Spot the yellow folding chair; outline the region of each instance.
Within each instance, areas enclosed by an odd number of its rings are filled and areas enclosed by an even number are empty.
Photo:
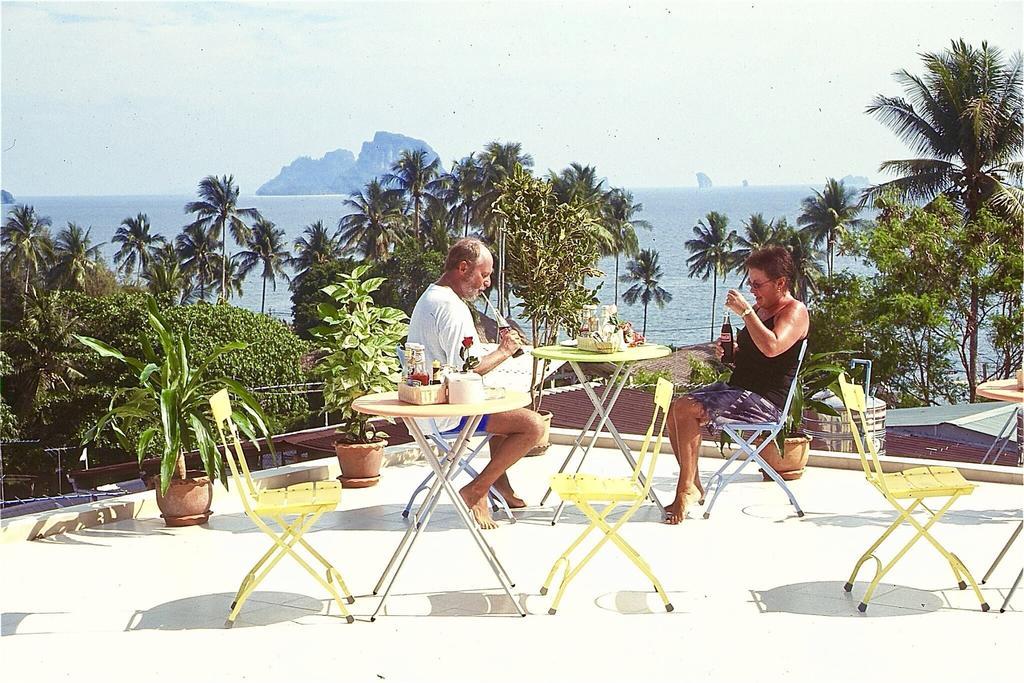
[[[852,591],[854,582],[861,567],[869,558],[874,559],[877,565],[875,575],[858,607],[860,612],[864,612],[879,582],[920,538],[925,538],[949,563],[960,589],[965,590],[969,581],[981,605],[982,611],[989,611],[989,605],[985,601],[974,578],[959,558],[944,548],[928,531],[950,508],[959,497],[971,494],[976,487],[965,479],[956,468],[936,466],[913,467],[896,473],[884,473],[879,463],[876,445],[870,435],[865,417],[865,395],[862,386],[852,384],[843,373],[839,380],[847,420],[867,479],[899,513],[898,517],[858,560],[844,589],[848,593]],[[918,531],[885,566],[874,553],[885,539],[905,521],[909,523]],[[923,525],[912,515],[920,507],[931,515]],[[949,499],[936,510],[929,508],[924,499]],[[870,455],[870,464],[864,448],[865,441]],[[905,507],[901,500],[910,503]]]
[[[655,411],[645,437],[631,477],[610,478],[586,474],[559,473],[551,477],[551,488],[567,503],[575,504],[590,520],[590,524],[555,562],[541,589],[541,595],[546,595],[558,568],[564,565],[563,578],[548,614],[554,615],[569,583],[609,540],[650,579],[669,613],[674,610],[661,584],[641,555],[620,536],[619,530],[633,515],[646,500],[654,477],[654,470],[662,444],[667,412],[672,398],[672,383],[659,378],[655,394]],[[571,567],[570,556],[594,529],[599,529],[605,534],[575,567]],[[632,503],[615,525],[609,524],[608,518],[619,505]],[[645,478],[640,479],[653,438],[654,444]],[[660,414],[662,421],[654,438],[654,431]],[[595,509],[594,503],[606,503],[602,510]]]
[[[284,556],[289,555],[322,585],[331,594],[349,623],[354,622],[334,584],[335,579],[350,605],[354,600],[339,572],[302,537],[323,513],[335,510],[340,500],[341,487],[338,481],[321,481],[300,483],[283,488],[261,489],[255,485],[243,455],[228,393],[225,388],[213,396],[209,400],[235,488],[238,492],[246,514],[258,528],[273,539],[273,545],[253,566],[245,576],[231,606],[231,611],[225,625],[229,629],[233,624],[244,603],[268,574]],[[320,563],[325,571],[326,580],[302,557],[296,552],[295,545],[301,546]],[[270,520],[281,527],[280,533],[269,526],[265,520]],[[229,434],[234,446],[234,453],[227,442]],[[292,516],[294,520],[290,522],[285,519]]]

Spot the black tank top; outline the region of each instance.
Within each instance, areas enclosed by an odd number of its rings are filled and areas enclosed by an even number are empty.
[[[753,341],[745,326],[737,336],[736,365],[729,382],[730,386],[751,391],[767,399],[781,410],[784,404],[797,369],[801,339],[780,355],[770,358],[764,355]],[[768,330],[774,330],[774,315],[762,322]]]

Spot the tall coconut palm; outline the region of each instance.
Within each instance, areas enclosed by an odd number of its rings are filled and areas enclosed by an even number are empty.
[[[18,279],[24,278],[24,287],[23,296],[27,297],[31,280],[45,271],[53,252],[53,244],[49,229],[52,223],[49,217],[37,215],[33,206],[27,205],[16,205],[7,215],[0,233],[0,242],[3,246],[2,267]]]
[[[432,194],[445,200],[451,207],[451,219],[453,227],[465,237],[469,235],[477,202],[483,190],[483,167],[474,152],[463,159],[453,162],[451,171],[443,175],[428,188]]]
[[[652,249],[645,249],[640,251],[635,259],[631,259],[627,264],[626,271],[621,277],[623,283],[635,283],[623,293],[623,299],[625,303],[632,305],[639,301],[643,306],[644,312],[642,334],[646,337],[646,328],[649,304],[653,302],[661,309],[673,299],[671,293],[660,287],[659,282],[663,275],[659,262],[659,253]]]
[[[634,203],[632,193],[625,189],[614,188],[608,192],[603,205],[601,221],[610,239],[607,245],[602,245],[602,256],[615,256],[614,289],[614,302],[618,304],[619,294],[619,264],[620,256],[633,257],[638,254],[639,248],[637,228],[650,230],[654,227],[647,221],[636,217],[643,211],[643,203]]]
[[[942,193],[962,210],[966,224],[973,225],[985,203],[1013,222],[1024,222],[1024,163],[1020,162],[1024,144],[1022,121],[1022,59],[1020,51],[1005,59],[1001,51],[983,42],[979,50],[961,40],[953,41],[949,50],[921,55],[925,72],[920,76],[902,70],[893,75],[903,88],[906,98],[877,95],[867,110],[908,144],[920,157],[882,162],[879,170],[898,174],[898,178],[867,189],[867,197],[875,198],[892,191],[901,199],[928,201]],[[967,382],[972,400],[975,392],[978,357],[979,314],[981,297],[980,285],[974,281],[971,286],[969,321]]]
[[[128,275],[135,270],[137,283],[142,273],[148,266],[152,251],[160,244],[165,242],[164,235],[151,233],[152,228],[147,215],[139,212],[136,217],[126,217],[120,224],[111,240],[112,244],[121,244],[114,256],[114,262],[120,265],[120,269]]]
[[[550,170],[548,176],[551,182],[555,195],[561,203],[569,203],[574,200],[578,201],[594,218],[601,218],[607,194],[604,188],[605,179],[597,179],[597,172],[594,166],[584,165],[577,162],[573,162],[559,173]]]
[[[403,150],[398,158],[391,167],[391,171],[383,176],[383,184],[398,191],[405,197],[411,199],[413,212],[413,233],[416,239],[420,239],[421,205],[429,185],[438,177],[440,164],[439,159],[435,154],[431,160],[429,153],[422,149],[414,150]]]
[[[779,234],[774,220],[766,220],[762,213],[754,213],[744,223],[744,235],[737,235],[735,242],[736,246],[732,253],[733,269],[742,274],[741,284],[745,283],[746,277],[745,263],[752,252],[779,242]]]
[[[799,229],[789,225],[787,219],[783,218],[776,223],[775,242],[787,248],[792,258],[794,266],[794,280],[792,287],[795,296],[802,301],[807,301],[810,292],[817,292],[817,283],[824,275],[820,261],[822,253],[815,245],[815,239],[813,233],[807,229]]]
[[[344,251],[361,253],[368,260],[383,261],[387,260],[393,248],[406,234],[406,218],[403,214],[403,202],[401,198],[386,190],[378,180],[374,179],[368,183],[363,191],[352,194],[343,204],[354,212],[344,216],[339,221],[339,237]]]
[[[828,178],[823,193],[814,189],[814,195],[802,199],[802,213],[797,219],[798,224],[808,230],[816,247],[825,244],[826,263],[828,275],[832,275],[834,267],[835,243],[853,229],[861,227],[865,222],[857,217],[863,209],[863,201],[857,197],[855,191],[833,178]]]
[[[275,292],[278,277],[283,277],[286,281],[290,280],[285,268],[291,264],[292,259],[284,237],[284,230],[276,227],[274,223],[261,217],[254,225],[248,248],[236,254],[235,258],[238,262],[238,275],[242,279],[258,266],[262,266],[261,278],[262,282],[261,314],[265,312],[265,297],[267,282],[270,281]]]
[[[715,339],[717,295],[717,277],[724,279],[733,265],[732,247],[737,231],[727,231],[728,217],[722,213],[711,211],[692,228],[695,238],[686,241],[685,245],[692,255],[687,260],[690,277],[698,276],[705,281],[711,278],[713,285],[713,296],[711,308],[711,341]]]
[[[1024,144],[1022,125],[1022,59],[1020,51],[1005,60],[1001,51],[984,42],[979,50],[961,40],[953,42],[949,50],[921,55],[925,70],[924,76],[916,76],[903,69],[893,75],[904,89],[906,98],[877,95],[866,111],[891,129],[921,157],[883,162],[879,171],[900,174],[900,178],[868,188],[865,192],[871,199],[891,191],[902,199],[926,201],[944,193],[963,211],[968,222],[974,221],[986,200],[1008,218],[1024,221],[1024,192],[1020,187],[1024,166],[1020,160]]]
[[[194,223],[186,227],[176,238],[176,246],[181,262],[182,268],[196,279],[198,286],[200,299],[205,299],[207,294],[207,287],[216,280],[216,271],[221,270],[226,279],[226,269],[222,267],[221,258],[217,251],[222,246],[214,236],[213,230],[207,230],[202,226]]]
[[[165,242],[152,252],[146,267],[142,273],[142,279],[146,284],[146,290],[155,295],[168,293],[173,295],[180,304],[192,303],[199,298],[199,291],[192,276],[182,267],[178,254],[173,245]]]
[[[212,237],[220,241],[221,255],[221,297],[227,300],[227,267],[228,261],[226,247],[228,232],[237,245],[245,245],[249,240],[251,229],[244,219],[256,220],[261,216],[255,208],[238,208],[239,188],[235,183],[232,175],[225,175],[219,178],[215,176],[207,176],[200,181],[197,191],[200,200],[186,204],[184,212],[196,214],[197,218],[191,225],[210,230]]]
[[[327,262],[342,256],[342,249],[337,228],[332,232],[324,225],[321,219],[304,227],[302,235],[294,241],[294,247],[296,254],[292,259],[292,266],[297,271],[296,280],[300,280],[313,265]]]
[[[423,226],[424,239],[423,243],[425,248],[443,253],[447,252],[451,244],[452,233],[451,226],[456,222],[452,220],[453,210],[444,199],[428,194],[425,199],[424,208]]]
[[[85,229],[73,222],[68,222],[67,227],[59,232],[54,247],[53,263],[49,272],[49,279],[52,286],[59,289],[82,290],[89,275],[95,272],[101,258],[100,246],[104,243],[93,245],[90,235],[92,227]]]

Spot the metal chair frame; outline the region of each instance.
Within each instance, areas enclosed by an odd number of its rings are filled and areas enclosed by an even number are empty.
[[[988,611],[989,607],[972,575],[960,559],[941,545],[930,532],[931,527],[945,514],[960,496],[971,494],[976,486],[967,482],[955,468],[934,466],[914,467],[895,474],[885,474],[879,462],[877,449],[865,419],[866,405],[865,394],[860,386],[850,383],[844,373],[839,380],[846,416],[866,479],[874,486],[899,513],[896,519],[860,557],[844,587],[844,592],[851,593],[859,570],[869,558],[876,562],[875,575],[858,606],[860,612],[865,612],[869,602],[880,581],[920,538],[924,538],[947,560],[961,590],[965,590],[969,583],[980,603],[982,611]],[[875,551],[906,520],[916,531],[915,535],[885,564],[875,555]],[[902,476],[908,487],[893,492],[886,480]],[[942,506],[934,510],[924,503],[924,498],[938,498],[949,497]],[[931,515],[923,525],[912,515],[920,507]],[[900,499],[912,499],[909,505],[902,505]],[[870,463],[864,445],[865,440],[870,458]],[[855,422],[854,412],[859,416]]]
[[[761,456],[762,450],[773,441],[784,426],[797,385],[807,346],[806,338],[801,344],[796,371],[778,421],[761,423],[746,423],[728,420],[716,420],[714,424],[731,437],[736,445],[731,456],[709,479],[705,488],[705,499],[714,484],[718,482],[707,509],[702,516],[708,520],[712,510],[720,494],[742,471],[751,462],[756,462],[764,472],[782,488],[796,511],[798,517],[803,517],[804,513],[797,502],[796,498],[783,479]],[[731,472],[727,472],[728,468],[739,460],[739,465]],[[759,444],[752,443],[760,436],[762,437]]]
[[[282,558],[290,556],[323,587],[334,599],[349,624],[354,621],[335,585],[339,587],[350,605],[355,600],[337,569],[305,540],[304,535],[326,511],[334,511],[340,499],[341,487],[337,481],[311,482],[289,486],[285,488],[260,490],[255,484],[243,454],[236,425],[232,417],[232,408],[227,390],[223,389],[209,399],[217,427],[223,452],[230,469],[233,483],[241,499],[245,513],[259,529],[272,539],[273,544],[246,574],[231,604],[231,610],[224,627],[231,628],[244,603]],[[296,545],[301,547],[320,564],[326,580],[297,551]],[[282,531],[276,532],[263,518],[278,525]],[[229,434],[234,448],[233,454],[228,441]],[[292,516],[294,520],[290,522],[285,518]]]
[[[672,384],[664,379],[658,379],[655,396],[655,410],[631,476],[627,478],[597,477],[593,475],[560,473],[551,477],[551,487],[566,502],[576,505],[591,522],[583,531],[555,561],[540,591],[545,596],[559,567],[563,568],[562,579],[548,614],[555,614],[568,585],[607,542],[611,541],[652,583],[669,613],[674,609],[661,583],[638,551],[625,541],[619,533],[620,529],[647,500],[662,444],[667,414],[672,396]],[[594,530],[600,530],[604,535],[574,567],[571,563],[570,556]],[[613,525],[608,520],[612,512],[623,503],[632,503]],[[653,439],[654,443],[645,477],[644,468]],[[655,438],[654,432],[660,414],[662,419]],[[607,503],[601,510],[594,507],[593,503]]]

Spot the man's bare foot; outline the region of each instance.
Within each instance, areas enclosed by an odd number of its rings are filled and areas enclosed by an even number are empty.
[[[704,493],[702,489],[698,490],[697,488],[690,488],[685,493],[685,497],[687,505],[694,504],[703,505]]]
[[[671,525],[678,525],[685,517],[685,500],[677,498],[670,505],[666,507],[666,512],[665,523]]]
[[[506,492],[497,487],[495,488],[502,496],[510,509],[519,509],[527,507],[526,503],[520,498],[510,489]]]
[[[471,498],[466,491],[467,487],[460,490],[459,494],[467,504],[477,523],[481,529],[496,529],[497,525],[492,517],[489,509],[487,497],[483,496],[476,498],[475,502],[471,502]]]

